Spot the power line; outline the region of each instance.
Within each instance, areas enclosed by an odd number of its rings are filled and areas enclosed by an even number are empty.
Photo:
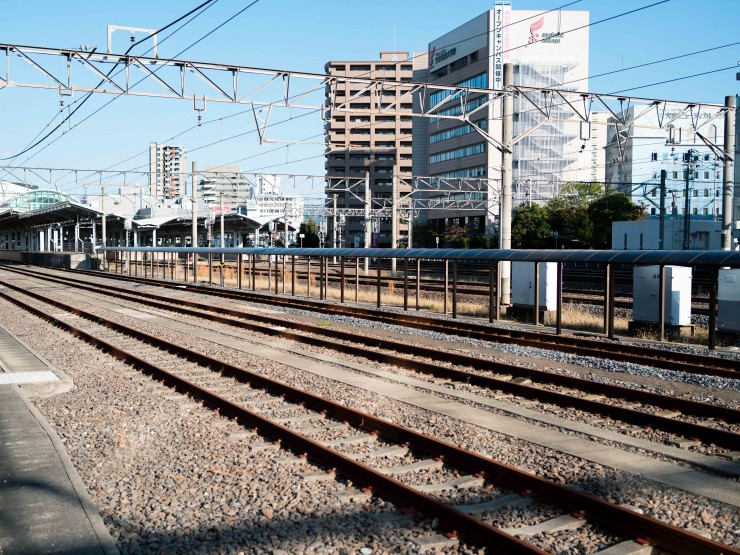
[[[31,146],[26,148],[22,151],[12,156],[0,158],[0,160],[6,160],[13,159],[36,147],[48,138],[75,114],[87,101],[91,97],[93,93],[89,92],[75,109],[59,124],[42,138],[36,142]],[[159,33],[174,25],[198,10],[215,0],[207,0],[197,7],[145,38],[131,45],[124,54],[125,57],[132,49],[143,41],[149,39],[155,34]],[[114,70],[121,64],[118,60],[105,76],[109,78]],[[106,79],[101,79],[95,89],[103,84]],[[111,103],[110,102],[103,106],[104,107]],[[95,113],[103,108],[99,108]],[[78,122],[72,129],[78,125]]]

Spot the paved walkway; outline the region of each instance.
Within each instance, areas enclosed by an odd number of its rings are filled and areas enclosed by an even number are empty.
[[[51,367],[42,359],[30,351],[19,339],[0,327],[0,555],[70,554],[80,555],[97,554],[113,555],[119,553],[101,518],[90,499],[58,436],[31,403],[28,397],[67,391],[72,385],[67,376]]]

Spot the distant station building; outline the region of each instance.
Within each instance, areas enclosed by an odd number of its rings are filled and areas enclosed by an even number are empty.
[[[545,12],[513,9],[510,1],[496,1],[493,8],[429,43],[429,82],[460,87],[503,89],[504,63],[514,64],[514,85],[584,91],[588,90],[589,11],[556,10]],[[585,129],[578,123],[562,121],[565,109],[553,102],[549,120],[524,99],[516,97],[514,104],[514,136],[523,136],[513,147],[513,183],[516,203],[536,195],[541,201],[556,195],[562,182],[599,180],[600,175],[592,173],[592,156],[598,161],[599,141],[606,142],[603,138],[592,138],[591,129]],[[500,189],[501,153],[476,131],[476,127],[494,137],[501,136],[501,115],[496,108],[500,103],[486,104],[486,95],[469,94],[463,99],[456,99],[441,107],[438,114],[448,116],[470,115],[466,121],[438,118],[416,118],[414,125],[423,127],[428,149],[426,160],[415,161],[414,174],[453,178],[485,178],[476,194],[483,200],[498,194],[492,189]],[[450,225],[466,225],[471,231],[490,231],[495,225],[490,211],[435,211],[428,212],[428,218],[440,228]],[[429,106],[436,105],[452,93],[440,90],[430,95]],[[543,93],[530,92],[531,98],[542,103]]]
[[[336,105],[325,127],[326,147],[325,163],[326,175],[332,178],[354,177],[354,182],[367,176],[373,208],[386,206],[409,192],[411,188],[404,182],[398,184],[393,200],[393,176],[412,177],[412,147],[414,139],[412,127],[412,99],[401,99],[402,92],[391,89],[382,91],[381,105],[388,106],[393,105],[396,113],[380,114],[373,107],[377,100],[369,90],[363,90],[362,84],[332,81],[326,90],[327,105]],[[328,76],[359,77],[395,81],[416,81],[414,73],[426,69],[426,54],[410,56],[408,52],[381,52],[379,60],[351,61],[330,61],[324,67]],[[353,215],[344,219],[344,226],[337,234],[337,247],[358,246],[391,247],[391,223],[389,218],[366,223],[373,226],[371,245],[364,245],[365,217]],[[364,185],[351,192],[347,190],[339,192],[327,184],[327,206],[332,207],[335,198],[338,209],[363,209],[365,205]],[[398,243],[407,243],[408,227],[403,224],[398,227]]]
[[[183,147],[151,143],[149,153],[150,177],[150,195],[155,198],[173,198],[185,195],[185,183],[190,177],[189,171],[186,165],[186,151]]]

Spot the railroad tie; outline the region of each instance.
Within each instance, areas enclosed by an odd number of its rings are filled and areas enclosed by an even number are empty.
[[[411,540],[419,549],[419,553],[425,553],[432,550],[436,551],[455,546],[459,543],[457,539],[438,534],[431,536],[427,536],[419,538],[412,538]]]
[[[466,475],[448,481],[443,483],[422,485],[416,488],[425,493],[430,493],[454,489],[459,489],[477,487],[482,486],[485,480],[481,477],[477,477],[472,475]]]
[[[542,533],[553,533],[563,531],[575,530],[585,525],[587,521],[583,518],[579,518],[569,515],[563,515],[535,525],[520,527],[501,528],[506,533],[518,536],[531,536]]]
[[[483,503],[468,505],[458,505],[456,508],[471,515],[497,511],[504,508],[521,507],[525,507],[531,505],[535,500],[531,497],[526,497],[516,494],[508,494]]]
[[[388,468],[378,469],[379,472],[388,475],[400,475],[407,474],[429,469],[438,469],[442,468],[444,463],[440,460],[428,459],[417,461],[417,462],[406,465],[401,465]]]
[[[408,452],[408,448],[400,445],[392,445],[375,451],[346,455],[356,460],[366,458],[381,458],[400,457],[405,456]]]
[[[628,540],[609,547],[596,553],[596,555],[651,555],[654,551],[653,546],[641,544],[634,541]]]
[[[351,436],[334,440],[321,442],[328,447],[334,447],[344,445],[354,445],[368,442],[377,440],[377,436],[372,434],[357,434],[352,436]]]

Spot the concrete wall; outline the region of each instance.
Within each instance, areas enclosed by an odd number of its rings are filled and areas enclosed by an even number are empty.
[[[0,250],[0,261],[6,261],[26,264],[57,267],[61,268],[76,269],[95,270],[99,269],[100,261],[94,256],[88,254],[76,253],[60,253],[42,252],[22,251]]]

